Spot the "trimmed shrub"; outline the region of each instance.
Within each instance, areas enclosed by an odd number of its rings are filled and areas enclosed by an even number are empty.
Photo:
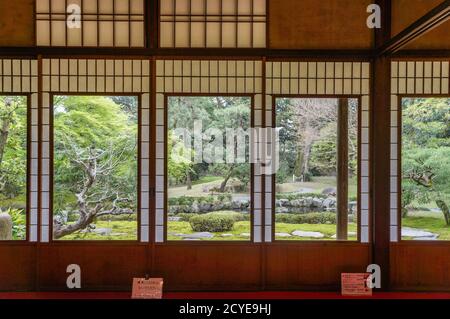
[[[205,214],[205,215],[210,216],[228,216],[233,218],[236,222],[243,221],[249,221],[250,219],[250,214],[245,214],[237,212],[217,211],[219,212],[213,212]]]
[[[192,213],[182,213],[175,215],[178,217],[180,217],[180,221],[189,222],[190,218],[197,216],[201,215],[200,214]]]
[[[206,215],[201,215],[195,216],[190,218],[189,222],[191,227],[193,231],[198,232],[221,232],[228,231],[232,230],[235,222],[234,218],[230,216],[226,216],[214,215],[204,214]]]
[[[290,224],[336,224],[336,213],[330,213],[324,212],[322,213],[318,213],[296,214],[288,214],[282,213],[276,214],[276,222]]]

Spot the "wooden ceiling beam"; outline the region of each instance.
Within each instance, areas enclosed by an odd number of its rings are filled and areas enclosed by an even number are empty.
[[[399,51],[407,45],[440,25],[450,19],[450,0],[446,0],[413,23],[391,39],[386,43],[377,49],[377,55],[391,55]]]

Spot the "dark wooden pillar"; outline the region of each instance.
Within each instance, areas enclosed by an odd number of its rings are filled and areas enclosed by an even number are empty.
[[[338,118],[337,122],[338,126],[337,133],[337,240],[348,240],[348,99],[344,98],[340,98],[338,106]]]
[[[372,123],[372,145],[371,149],[372,177],[372,218],[373,262],[381,267],[381,274],[382,290],[389,290],[390,260],[390,160],[390,60],[389,56],[381,55],[374,58],[372,66],[372,103],[371,107]],[[378,0],[377,3],[382,7],[382,28],[375,31],[375,43],[376,47],[381,47],[391,38],[391,0]]]

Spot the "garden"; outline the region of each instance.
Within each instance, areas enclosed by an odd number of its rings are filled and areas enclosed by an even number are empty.
[[[450,197],[450,98],[403,98],[402,103],[402,193],[401,204],[402,226],[402,240],[450,240],[450,215],[449,211]]]

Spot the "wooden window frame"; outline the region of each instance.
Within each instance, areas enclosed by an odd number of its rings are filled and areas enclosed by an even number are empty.
[[[411,99],[427,98],[450,99],[450,94],[399,94],[397,97],[398,102],[397,113],[397,139],[398,143],[397,150],[397,199],[398,207],[397,211],[398,225],[397,229],[398,243],[403,244],[417,244],[421,245],[425,244],[430,245],[450,245],[450,240],[440,240],[440,239],[432,241],[426,240],[407,240],[403,239],[401,234],[402,228],[402,217],[401,204],[403,192],[402,189],[402,164],[403,138],[402,134],[403,130],[403,117],[402,103],[404,99],[412,98]]]
[[[314,95],[308,94],[304,95],[298,94],[274,94],[272,97],[272,127],[276,129],[276,117],[277,119],[276,105],[277,99],[283,98],[298,99],[334,99],[338,100],[338,106],[342,99],[348,100],[351,99],[356,99],[358,102],[358,129],[357,127],[358,146],[357,157],[358,157],[357,180],[357,237],[356,241],[346,239],[326,240],[321,239],[317,240],[289,240],[277,239],[275,235],[276,231],[276,207],[275,203],[276,199],[276,174],[273,175],[272,182],[272,242],[283,243],[307,244],[310,243],[326,243],[330,242],[345,243],[361,243],[361,164],[361,135],[362,99],[362,95]],[[339,234],[339,216],[343,213],[338,211],[338,205],[336,212],[337,216],[336,233]],[[337,199],[339,196],[339,185],[337,185]],[[369,176],[369,183],[371,183],[371,176]],[[346,226],[348,227],[348,222]]]
[[[31,97],[32,93],[8,93],[0,91],[0,96],[21,97],[26,97],[26,112],[27,116],[26,121],[26,162],[26,184],[25,188],[26,192],[25,201],[26,202],[25,209],[26,216],[25,233],[25,238],[18,240],[10,240],[0,241],[0,245],[3,244],[30,244],[31,209],[31,205],[30,201],[31,197],[31,177],[32,179],[31,170],[31,147],[32,143],[31,140],[32,138],[31,133],[32,135],[31,128],[32,130]]]
[[[50,141],[49,145],[50,153],[49,190],[49,234],[48,243],[60,245],[64,244],[84,243],[93,244],[114,245],[145,244],[141,242],[141,158],[142,150],[141,146],[142,110],[142,94],[134,92],[126,93],[112,93],[104,92],[100,93],[94,92],[49,92],[50,99],[49,104],[50,118],[49,116]],[[137,160],[137,167],[136,176],[137,182],[135,186],[137,191],[136,204],[136,227],[137,235],[135,240],[83,240],[85,239],[76,240],[54,239],[53,234],[53,229],[54,207],[53,203],[54,195],[54,178],[55,174],[54,169],[54,96],[86,96],[84,97],[97,96],[106,97],[115,96],[136,97],[138,101],[138,119],[137,126],[138,128],[136,140],[137,150],[136,154]]]
[[[233,241],[225,239],[224,240],[204,241],[197,242],[193,241],[171,240],[167,240],[168,228],[168,167],[168,138],[167,140],[169,114],[168,109],[168,103],[169,97],[237,97],[250,98],[250,113],[251,117],[250,122],[250,128],[254,128],[254,104],[255,94],[223,93],[164,93],[164,104],[166,112],[164,112],[164,121],[165,125],[164,136],[164,141],[165,145],[164,152],[164,174],[165,178],[164,191],[164,233],[163,244],[178,245],[181,243],[186,244],[205,245],[213,245],[228,244],[237,245],[244,244],[242,245],[256,244],[254,241],[254,188],[255,172],[254,163],[250,163],[250,210],[249,214],[250,218],[250,238],[245,240]],[[249,141],[250,146],[253,141]]]

